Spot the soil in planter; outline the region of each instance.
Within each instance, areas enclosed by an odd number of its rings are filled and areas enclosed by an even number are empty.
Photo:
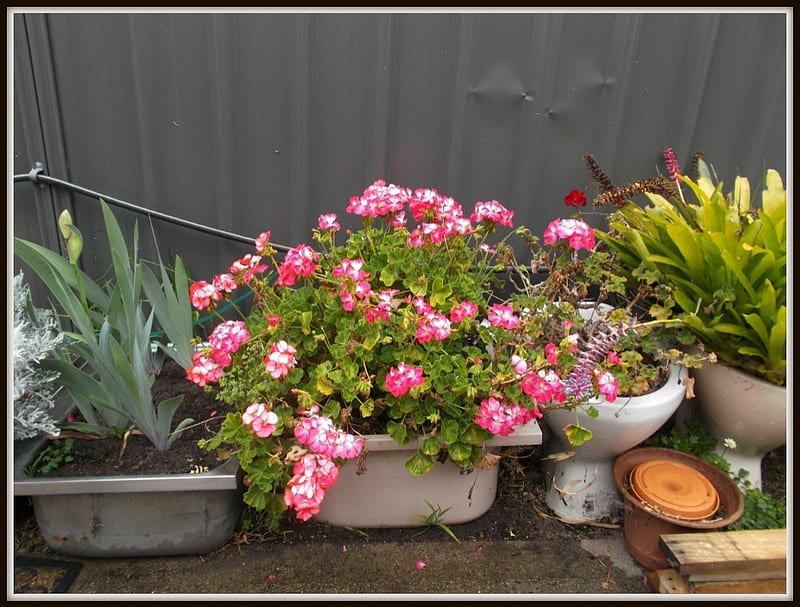
[[[73,460],[59,464],[57,468],[45,473],[37,472],[36,476],[58,477],[71,476],[95,476],[124,474],[155,475],[194,472],[212,468],[222,463],[216,453],[201,449],[197,444],[198,439],[214,437],[230,407],[215,399],[213,394],[187,380],[184,370],[172,360],[168,360],[154,382],[153,389],[154,403],[179,394],[184,394],[184,398],[173,419],[173,425],[186,418],[195,419],[193,423],[167,451],[158,451],[143,435],[131,434],[120,457],[123,441],[118,438],[90,439],[82,438],[77,434],[69,434],[75,437],[71,453]],[[62,443],[64,439],[57,439],[54,443]]]

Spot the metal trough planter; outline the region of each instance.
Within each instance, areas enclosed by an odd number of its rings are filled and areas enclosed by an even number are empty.
[[[24,470],[44,444],[45,439],[31,439],[15,444],[14,496],[30,496],[39,530],[48,545],[60,553],[82,557],[121,557],[201,554],[218,548],[229,540],[239,520],[242,507],[242,482],[238,460],[234,457],[208,472],[161,475],[129,475],[90,477],[35,478],[27,476]]]

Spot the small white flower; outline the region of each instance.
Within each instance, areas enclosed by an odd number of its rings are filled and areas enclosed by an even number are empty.
[[[726,438],[723,440],[723,444],[726,448],[731,449],[735,449],[737,448],[737,444],[735,440],[731,438]]]

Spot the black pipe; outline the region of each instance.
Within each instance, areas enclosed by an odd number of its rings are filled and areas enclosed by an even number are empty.
[[[13,175],[14,182],[28,181],[58,186],[89,197],[98,199],[119,207],[170,223],[230,240],[252,245],[256,244],[255,239],[207,226],[152,210],[93,191],[89,189],[43,174],[40,162],[36,164],[28,174]],[[291,250],[288,246],[270,243],[274,249],[285,252]]]

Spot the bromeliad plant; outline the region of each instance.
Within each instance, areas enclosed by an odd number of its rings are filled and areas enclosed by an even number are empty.
[[[304,244],[289,250],[280,261],[266,231],[255,240],[256,251],[233,262],[228,272],[191,285],[192,302],[198,310],[215,310],[239,288],[250,290],[254,297],[252,310],[241,320],[221,320],[187,371],[188,379],[218,393],[218,398],[232,407],[218,436],[204,443],[205,447],[235,449],[246,479],[245,503],[274,515],[273,522],[289,507],[304,521],[317,513],[325,492],[336,480],[343,461],[366,456],[368,434],[388,433],[399,445],[417,441],[418,449],[405,464],[409,474],[423,475],[444,457],[462,468],[484,465],[483,443],[494,435],[506,435],[541,415],[541,407],[553,402],[578,404],[601,393],[613,398],[617,384],[613,377],[595,373],[599,356],[634,326],[625,319],[607,335],[586,336],[592,345],[584,354],[576,353],[575,330],[586,322],[558,288],[570,286],[579,299],[586,295],[573,281],[558,281],[577,260],[573,256],[558,265],[534,298],[502,299],[495,293],[506,268],[517,265],[509,237],[530,234],[523,228],[513,229],[513,213],[496,201],[478,202],[468,215],[456,201],[431,189],[411,189],[377,181],[349,202],[347,211],[361,218],[361,228],[343,232],[335,214],[322,215],[313,233],[317,249]],[[564,220],[547,231],[546,244],[566,244],[570,253],[593,245],[593,230],[581,220]],[[552,307],[554,297],[564,304]]]
[[[777,385],[784,385],[786,373],[786,266],[787,260],[786,219],[787,195],[778,172],[771,169],[766,172],[759,200],[752,200],[748,178],[737,176],[732,191],[726,194],[701,155],[695,156],[695,179],[680,173],[672,149],[664,151],[669,177],[657,176],[622,187],[614,187],[591,157],[587,158],[593,179],[601,188],[595,206],[611,203],[618,205],[609,223],[609,231],[597,234],[615,253],[622,264],[620,272],[652,289],[650,312],[657,318],[678,318],[693,331],[701,344],[724,364],[735,366]],[[646,195],[650,205],[641,207],[629,199],[637,195]]]

